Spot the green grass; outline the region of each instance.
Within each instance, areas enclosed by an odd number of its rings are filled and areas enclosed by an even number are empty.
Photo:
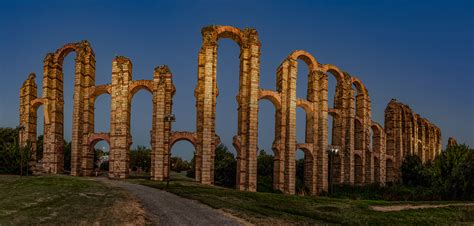
[[[269,193],[240,192],[233,189],[199,185],[198,183],[173,179],[166,189],[166,183],[133,178],[132,182],[168,191],[183,197],[196,200],[217,209],[222,209],[251,222],[259,224],[292,223],[304,224],[323,223],[345,224],[349,225],[374,224],[388,225],[399,224],[440,224],[468,222],[474,222],[474,207],[451,207],[431,209],[407,210],[396,212],[378,212],[370,210],[368,206],[375,205],[408,204],[430,204],[430,202],[395,202],[375,200],[358,200],[322,197],[309,197]]]
[[[83,178],[72,177],[68,176],[44,176],[24,177],[5,175],[0,175],[0,225],[7,224],[12,224],[17,225],[22,224],[56,224],[77,223],[81,224],[98,223],[116,224],[128,220],[116,215],[121,213],[114,206],[128,203],[130,198],[126,193],[121,190],[109,187],[101,183]]]

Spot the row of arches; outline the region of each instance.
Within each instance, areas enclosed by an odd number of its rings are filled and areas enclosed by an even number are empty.
[[[152,80],[132,80],[132,62],[123,56],[116,57],[112,64],[112,84],[95,85],[95,56],[87,41],[69,44],[46,56],[44,74],[43,97],[38,97],[33,74],[26,80],[21,89],[20,106],[20,122],[27,127],[22,133],[22,144],[36,137],[36,109],[43,104],[45,119],[45,148],[44,171],[52,173],[61,173],[63,127],[63,83],[62,61],[69,52],[76,52],[71,171],[71,175],[89,175],[92,171],[90,146],[99,140],[106,140],[110,146],[110,163],[109,176],[115,178],[127,178],[129,171],[129,151],[132,140],[130,133],[130,110],[132,97],[141,89],[152,93],[153,105],[151,139],[152,156],[151,175],[152,180],[163,180],[169,176],[168,165],[172,146],[177,142],[183,140],[189,141],[195,148],[196,180],[204,184],[213,184],[215,149],[220,142],[216,129],[216,105],[219,92],[217,85],[217,59],[219,38],[229,38],[239,45],[240,54],[238,95],[236,99],[238,107],[237,132],[232,142],[237,154],[236,189],[256,192],[257,180],[258,125],[259,101],[264,100],[271,102],[274,108],[274,133],[272,149],[274,155],[273,188],[289,194],[295,194],[296,152],[301,149],[304,154],[304,182],[310,193],[315,194],[328,190],[328,178],[333,176],[336,183],[361,185],[371,183],[383,184],[396,178],[396,168],[401,156],[399,149],[417,150],[420,142],[426,147],[435,145],[417,135],[408,141],[399,142],[392,138],[394,134],[387,132],[387,114],[385,129],[371,119],[371,101],[367,90],[361,80],[330,64],[321,64],[309,53],[303,50],[297,50],[288,55],[279,66],[276,73],[276,91],[260,88],[260,43],[257,30],[248,28],[243,30],[229,26],[210,26],[202,29],[202,45],[198,55],[198,76],[194,94],[196,101],[196,130],[192,132],[179,132],[171,130],[172,99],[175,92],[171,73],[166,66],[156,68]],[[94,133],[94,102],[100,95],[111,95],[111,120],[109,133]],[[308,67],[306,97],[297,97],[298,65],[300,61]],[[399,127],[414,134],[420,133],[413,122],[423,122],[413,117],[409,118],[403,113],[400,120],[410,122],[411,127],[403,122]],[[334,156],[333,169],[329,176],[328,151],[331,145],[340,151]],[[427,131],[421,134],[432,134],[430,140],[440,140],[439,128],[425,126]],[[304,111],[305,125],[297,127],[297,109]],[[304,137],[298,139],[297,131],[304,131]],[[329,95],[329,88],[335,88],[333,97]],[[330,78],[335,79],[334,87],[330,87]],[[409,112],[402,107],[402,112]]]

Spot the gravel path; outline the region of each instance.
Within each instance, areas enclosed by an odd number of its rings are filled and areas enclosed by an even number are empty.
[[[246,225],[250,224],[243,220],[219,210],[213,209],[196,201],[183,198],[173,194],[157,189],[141,185],[114,180],[109,180],[105,178],[98,178],[98,180],[109,185],[119,187],[125,189],[137,198],[141,203],[153,225]]]

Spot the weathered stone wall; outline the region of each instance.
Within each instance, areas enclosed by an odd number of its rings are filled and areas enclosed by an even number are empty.
[[[405,156],[410,155],[417,155],[424,162],[434,159],[441,151],[441,132],[439,128],[424,118],[412,111],[410,107],[393,99],[388,104],[385,110],[385,131],[387,139],[386,150],[388,165],[393,165],[393,168],[387,169],[386,181],[395,181],[399,179],[400,173],[399,169]]]
[[[76,53],[72,142],[71,175],[91,175],[93,168],[93,145],[103,139],[110,144],[110,165],[109,178],[127,178],[129,174],[129,153],[132,142],[130,131],[130,116],[131,100],[136,92],[143,89],[151,93],[153,109],[151,137],[151,179],[161,181],[169,178],[169,164],[171,148],[178,140],[187,140],[195,146],[196,181],[205,184],[214,184],[214,149],[221,142],[215,131],[216,99],[219,94],[216,69],[217,65],[218,42],[219,38],[230,38],[240,46],[240,68],[239,91],[237,95],[238,111],[238,130],[232,142],[237,152],[237,190],[256,191],[257,177],[258,100],[267,99],[275,106],[275,134],[272,147],[274,154],[273,187],[288,194],[295,194],[295,156],[298,149],[304,151],[304,182],[310,193],[315,195],[328,190],[328,176],[333,177],[336,184],[360,185],[374,183],[384,184],[398,179],[400,163],[408,153],[419,155],[424,162],[433,158],[441,151],[441,134],[439,128],[412,112],[409,107],[394,100],[390,102],[385,111],[385,128],[372,120],[370,95],[361,80],[330,64],[321,64],[309,53],[303,50],[294,51],[283,60],[276,72],[276,91],[259,89],[260,45],[257,30],[248,28],[243,30],[228,26],[210,26],[202,29],[202,46],[198,55],[198,78],[195,90],[196,106],[196,130],[192,132],[171,131],[173,96],[175,92],[171,72],[167,66],[155,67],[153,80],[132,80],[132,62],[123,56],[115,57],[112,63],[112,84],[95,85],[95,56],[88,41],[68,44],[44,58],[43,97],[38,97],[34,74],[30,75],[20,89],[20,124],[24,127],[20,134],[21,145],[25,145],[30,141],[36,140],[36,110],[43,104],[45,120],[43,169],[48,173],[62,173],[64,160],[63,151],[63,77],[62,66],[63,60],[72,50]],[[94,132],[94,111],[95,99],[100,95],[111,95],[111,120],[110,131]],[[309,68],[307,87],[297,87],[299,60]],[[328,76],[334,76],[337,81],[333,106],[328,106]],[[296,128],[296,111],[299,106],[306,114],[306,128]],[[338,148],[339,152],[334,155],[332,175],[328,175],[329,146]],[[296,129],[305,129],[305,139],[298,141],[296,137]],[[297,98],[295,90],[306,88],[306,98]],[[332,134],[328,134],[328,120],[332,120]],[[332,143],[327,142],[331,136]]]

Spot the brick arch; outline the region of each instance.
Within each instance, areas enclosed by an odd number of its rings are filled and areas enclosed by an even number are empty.
[[[93,54],[93,51],[88,41],[84,40],[84,41],[73,43],[69,43],[60,48],[56,50],[53,56],[54,56],[54,62],[57,63],[62,66],[64,59],[69,53],[74,52],[75,52],[77,56],[76,57],[77,60],[85,60],[86,56],[86,55]]]
[[[180,141],[185,140],[189,142],[196,148],[197,138],[196,139],[196,134],[192,132],[182,131],[178,131],[180,132],[172,132],[170,140],[170,149],[171,151],[171,147],[177,142]]]
[[[333,117],[336,118],[336,117],[340,118],[341,117],[341,113],[339,109],[331,108],[328,109],[328,114]]]
[[[131,100],[136,93],[140,90],[142,90],[142,89],[147,91],[151,94],[153,95],[153,81],[149,80],[134,80],[130,85],[128,89],[129,93],[129,100]]]
[[[365,86],[359,78],[352,76],[351,77],[351,84],[353,84],[356,88],[357,94],[361,94],[367,97],[368,97],[368,92]]]
[[[327,74],[329,72],[334,75],[338,84],[340,84],[343,80],[344,82],[344,72],[337,67],[337,66],[330,64],[325,64],[321,66],[320,69]]]
[[[259,89],[259,100],[265,99],[270,101],[274,106],[277,110],[281,109],[281,98],[280,94],[274,91],[270,90]]]
[[[99,85],[91,87],[90,94],[90,98],[94,100],[99,96],[105,94],[111,95],[111,88],[112,88],[111,84],[106,84],[102,85]]]
[[[201,32],[203,37],[203,43],[210,43],[214,44],[221,38],[227,38],[231,39],[237,43],[240,47],[244,46],[247,39],[245,32],[238,28],[230,26],[212,25],[214,26],[209,26],[202,28]],[[256,33],[257,32],[253,29],[245,29],[247,30],[251,30],[255,32]]]
[[[296,150],[300,149],[301,150],[304,152],[305,156],[308,155],[312,160],[314,155],[313,148],[313,144],[311,143],[298,143],[296,146]]]
[[[92,133],[88,135],[87,145],[91,148],[100,141],[106,141],[109,145],[110,148],[110,134],[108,133]]]
[[[356,153],[355,155],[354,153],[354,180],[355,184],[360,185],[364,182],[364,178],[363,173],[364,169],[363,160],[362,156]]]
[[[299,97],[296,101],[296,106],[299,107],[300,107],[305,111],[306,115],[310,115],[314,110],[314,109],[311,102],[308,101],[300,98]]]
[[[303,61],[307,64],[310,73],[317,70],[319,64],[316,60],[309,52],[302,50],[294,50],[287,58],[287,59],[294,60],[296,60],[295,61],[299,59]]]

